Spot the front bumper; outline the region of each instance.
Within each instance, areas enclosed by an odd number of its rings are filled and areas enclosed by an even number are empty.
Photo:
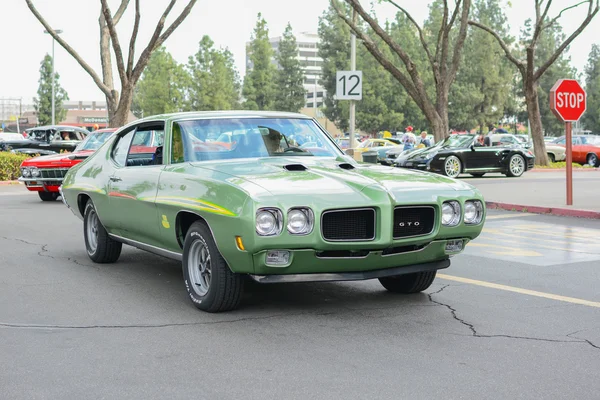
[[[319,251],[312,249],[290,249],[290,258],[288,264],[280,266],[267,265],[266,260],[268,250],[260,251],[252,255],[254,267],[253,279],[262,282],[294,282],[352,280],[369,279],[379,277],[434,270],[448,267],[450,257],[461,252],[469,241],[465,236],[452,239],[435,240],[420,246],[412,245],[406,245],[384,249],[372,249],[345,251]],[[446,251],[447,243],[454,240],[463,240],[463,245],[460,251]]]
[[[429,170],[429,168],[430,160],[418,159],[416,160],[404,160],[394,163],[397,167],[414,169],[425,170]]]
[[[31,191],[59,192],[59,188],[62,184],[63,178],[27,178],[20,176],[17,181],[24,183],[27,189]]]

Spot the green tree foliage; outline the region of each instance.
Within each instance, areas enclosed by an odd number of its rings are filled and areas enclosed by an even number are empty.
[[[586,111],[582,117],[582,123],[585,129],[590,130],[596,134],[600,132],[600,45],[594,44],[591,49],[585,69],[585,87],[587,94],[587,106]]]
[[[276,59],[278,63],[278,69],[276,75],[276,80],[277,84],[275,96],[274,109],[280,111],[298,112],[304,106],[305,102],[306,91],[303,86],[304,76],[302,67],[298,58],[298,46],[290,24],[288,23],[284,33],[282,39],[279,43]]]
[[[245,99],[244,108],[252,110],[269,110],[273,108],[275,96],[276,86],[275,79],[277,72],[276,68],[272,61],[274,54],[269,40],[267,24],[260,13],[258,15],[256,26],[252,35],[250,44],[247,50],[251,65],[245,76],[243,86],[242,94]]]
[[[478,28],[471,28],[464,47],[462,64],[450,92],[449,121],[452,128],[466,130],[479,126],[481,131],[485,131],[499,122],[506,113],[504,109],[508,107],[513,84],[514,68],[506,59],[505,54],[495,38]],[[478,0],[473,3],[472,17],[476,20],[495,30],[505,42],[510,45],[514,40],[509,35],[506,17],[498,0]]]
[[[132,110],[138,117],[181,111],[183,107],[184,95],[185,74],[181,65],[176,62],[165,47],[160,47],[151,56],[148,64],[136,86],[133,99]]]
[[[41,63],[39,80],[38,95],[34,100],[34,107],[37,113],[38,123],[41,125],[49,125],[52,121],[52,86],[53,82],[52,77],[52,57],[47,53]],[[57,124],[64,120],[66,116],[66,111],[63,107],[63,101],[69,100],[68,93],[59,85],[59,74],[55,71],[54,78],[55,100],[55,121]]]
[[[549,93],[553,85],[560,79],[574,79],[576,74],[575,70],[570,63],[570,58],[563,52],[539,79],[539,84],[537,89],[543,129],[545,135],[554,136],[560,136],[564,131],[564,123],[557,118],[551,111],[549,105]],[[559,23],[556,23],[541,32],[535,54],[535,67],[539,66],[553,54],[557,49],[559,45],[565,41],[565,36]],[[521,34],[521,40],[524,44],[531,40],[532,32],[532,20],[527,20]]]
[[[239,75],[235,67],[232,53],[227,49],[214,49],[214,42],[206,34],[200,41],[197,53],[189,57],[186,69],[187,73],[186,80],[186,86],[187,90],[185,108],[187,110],[227,110],[239,108],[239,100],[240,82]]]

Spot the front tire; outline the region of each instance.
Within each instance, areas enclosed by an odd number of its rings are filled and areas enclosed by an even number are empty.
[[[244,275],[233,273],[222,256],[219,252],[211,232],[205,223],[197,221],[189,228],[184,242],[182,264],[185,287],[190,298],[196,307],[206,312],[222,312],[236,309],[239,305],[243,293]]]
[[[555,155],[551,153],[547,153],[548,159],[549,159],[551,163],[555,163],[556,161]]]
[[[426,272],[421,272],[403,275],[389,277],[379,278],[380,282],[384,288],[391,292],[397,293],[408,294],[420,292],[430,287],[434,280],[437,271],[424,271]]]
[[[462,168],[462,164],[459,158],[455,156],[450,156],[445,160],[444,167],[444,171],[445,175],[452,178],[456,178],[460,175]]]
[[[510,158],[506,175],[510,177],[520,177],[525,171],[526,166],[524,158],[520,155],[516,154]]]
[[[59,196],[59,193],[54,192],[50,192],[38,191],[38,194],[41,200],[44,201],[56,201]]]
[[[597,155],[592,153],[587,156],[587,164],[592,165],[590,166],[596,167],[600,166],[600,162]]]
[[[87,253],[91,260],[97,263],[113,263],[117,261],[120,255],[122,248],[122,243],[116,241],[111,238],[106,230],[101,223],[91,199],[86,204],[84,214],[84,236]]]

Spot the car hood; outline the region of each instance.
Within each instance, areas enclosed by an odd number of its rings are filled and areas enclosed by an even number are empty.
[[[430,192],[433,196],[445,191],[473,190],[472,186],[463,182],[425,172],[408,170],[369,164],[352,163],[340,158],[336,159],[325,157],[298,157],[275,157],[250,160],[235,160],[229,161],[193,163],[195,167],[223,173],[230,178],[224,178],[231,183],[244,187],[251,195],[293,196],[294,199],[307,198],[333,198],[342,203],[346,200],[358,197],[367,197],[364,193],[370,190],[384,192],[399,202],[410,200],[415,192]]]
[[[95,151],[89,150],[82,151],[71,153],[59,153],[41,156],[32,158],[24,161],[23,164],[25,166],[29,165],[33,166],[39,164],[50,165],[54,164],[59,165],[66,163],[71,163],[75,160],[82,160],[90,156]]]

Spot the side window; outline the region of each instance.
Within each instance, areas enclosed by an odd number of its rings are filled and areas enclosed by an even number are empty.
[[[135,130],[132,130],[124,135],[119,137],[116,142],[113,148],[112,153],[112,157],[117,164],[121,166],[125,166],[126,164],[127,156],[128,152]]]
[[[136,166],[159,165],[163,165],[162,154],[162,148],[164,133],[164,125],[161,123],[157,123],[150,126],[146,125],[137,128],[134,133],[127,157],[126,164],[128,166]]]
[[[561,138],[561,139],[556,141],[555,143],[558,144],[566,145],[564,144],[566,144],[566,140],[565,138]]]
[[[171,152],[171,164],[183,163],[185,161],[184,154],[184,146],[182,138],[181,126],[177,123],[174,123],[173,126]]]

